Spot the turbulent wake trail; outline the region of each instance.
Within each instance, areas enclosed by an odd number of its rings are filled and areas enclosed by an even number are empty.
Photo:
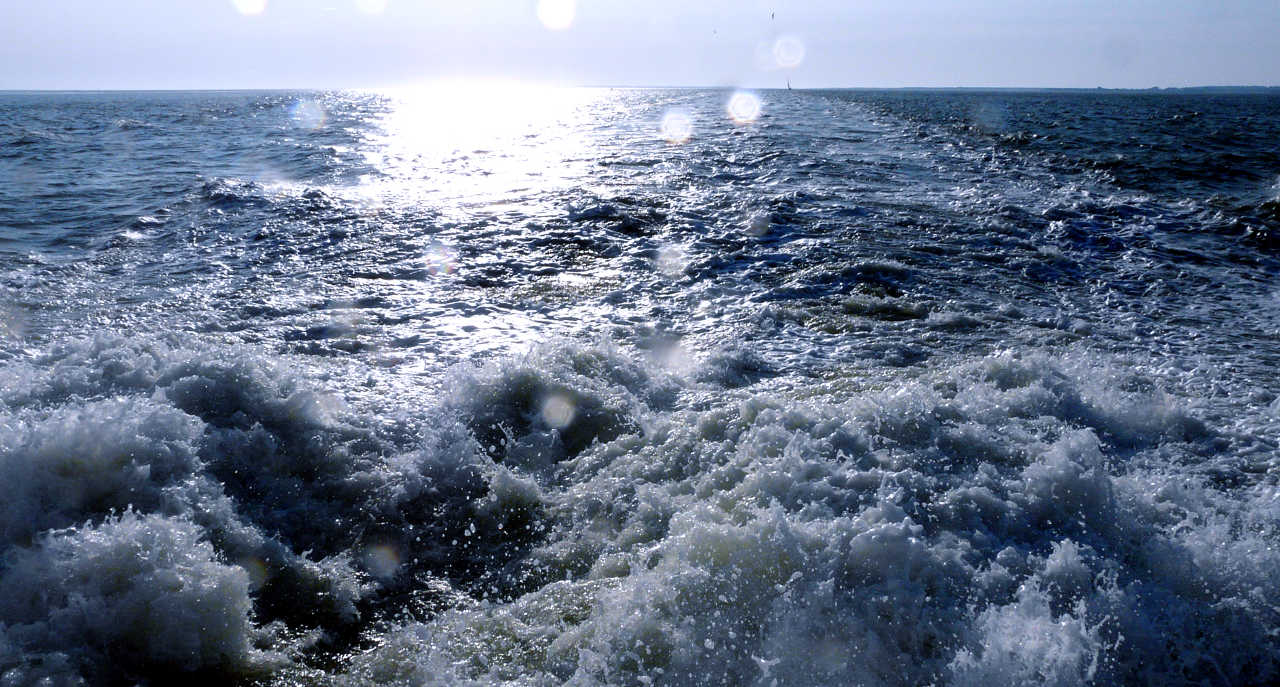
[[[580,90],[516,98],[507,93],[275,93],[0,95],[0,167],[19,183],[0,186],[0,550],[0,674],[6,684],[156,684],[195,679],[221,684],[735,685],[1260,684],[1278,679],[1280,412],[1280,298],[1275,289],[1273,144],[1246,131],[1280,125],[1274,100],[1048,93],[764,92],[727,114],[731,91]],[[1228,181],[1206,170],[1227,160],[1238,168]]]

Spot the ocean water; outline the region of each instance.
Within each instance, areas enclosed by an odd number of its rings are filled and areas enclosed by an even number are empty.
[[[492,88],[406,92],[6,93],[0,106],[0,685],[474,685],[1018,685],[1275,684],[1280,670],[1280,96],[1182,93],[631,90]]]

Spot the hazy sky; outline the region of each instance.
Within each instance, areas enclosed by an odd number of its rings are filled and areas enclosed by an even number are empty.
[[[996,86],[1131,87],[1236,84],[1280,85],[1280,0],[579,0],[70,0],[0,0],[0,89],[362,87],[400,86],[442,79],[500,78],[576,84],[782,86],[789,77],[796,86]]]

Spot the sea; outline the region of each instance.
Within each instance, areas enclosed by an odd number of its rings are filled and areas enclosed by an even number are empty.
[[[485,84],[384,91],[0,92],[0,685],[693,685],[1260,685],[1280,682],[1280,100],[1272,92],[582,89]]]

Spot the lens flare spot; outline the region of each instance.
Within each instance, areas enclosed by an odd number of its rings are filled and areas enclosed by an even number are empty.
[[[697,367],[697,360],[693,353],[678,342],[674,342],[668,346],[657,351],[657,358],[661,365],[677,374],[688,375],[695,371]]]
[[[684,248],[679,245],[670,244],[659,248],[655,261],[655,268],[661,273],[670,277],[682,276],[687,265],[687,257]]]
[[[267,4],[267,0],[232,0],[232,4],[238,12],[244,15],[258,15],[264,12]]]
[[[443,244],[432,243],[422,257],[429,275],[446,275],[454,273],[457,268],[457,254],[453,249]]]
[[[745,124],[753,122],[760,116],[762,106],[759,97],[752,93],[744,91],[734,92],[728,103],[727,110],[729,115],[733,121],[739,124]]]
[[[537,17],[546,29],[556,31],[568,30],[572,25],[576,15],[576,0],[539,0],[537,7]]]
[[[7,340],[13,342],[22,340],[26,332],[26,322],[20,311],[13,307],[0,303],[0,341]]]
[[[308,99],[296,102],[290,109],[290,119],[295,127],[314,130],[323,126],[327,119],[326,111],[319,103],[313,100]]]
[[[329,423],[347,413],[348,409],[343,399],[336,395],[325,393],[312,393],[296,400],[296,407],[299,415],[314,422]],[[331,326],[336,338],[343,337],[349,338],[357,335],[357,328],[361,318],[353,317],[335,320]]]
[[[386,544],[379,544],[367,547],[363,559],[365,566],[372,575],[381,579],[391,578],[395,575],[401,563],[400,553],[393,546]]]
[[[544,422],[553,429],[562,429],[568,426],[573,420],[576,413],[576,407],[572,400],[560,394],[552,394],[543,403],[541,413]]]
[[[798,66],[803,62],[806,52],[804,43],[797,37],[789,35],[785,35],[778,38],[774,43],[772,53],[776,65],[781,68],[793,68]]]
[[[386,10],[387,4],[387,0],[356,0],[356,6],[358,10],[364,13],[374,15],[382,14]]]
[[[268,580],[270,575],[267,566],[261,559],[254,557],[247,557],[236,562],[248,575],[251,588],[255,590],[261,588]]]
[[[661,132],[664,139],[669,143],[678,144],[686,142],[691,138],[693,130],[692,119],[683,111],[670,111],[664,116],[661,123]]]

